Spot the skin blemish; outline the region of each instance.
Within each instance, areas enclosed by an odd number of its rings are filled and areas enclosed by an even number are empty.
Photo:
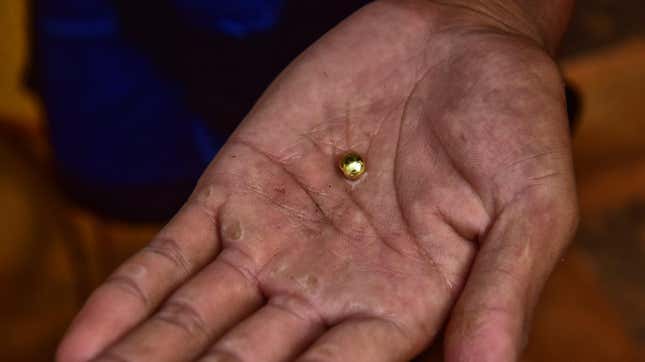
[[[236,220],[236,221],[226,225],[223,229],[223,235],[226,241],[237,241],[241,239],[242,237],[242,228],[240,222]]]
[[[309,290],[314,289],[318,286],[318,279],[316,276],[312,275],[307,275],[304,281]]]
[[[277,266],[278,267],[274,270],[274,274],[279,275],[283,273],[287,270],[287,264],[283,263],[282,263]]]
[[[312,292],[316,290],[319,284],[319,281],[317,277],[313,275],[309,274],[299,277],[292,277],[292,281],[293,280],[297,283],[298,283],[301,289],[306,292]]]

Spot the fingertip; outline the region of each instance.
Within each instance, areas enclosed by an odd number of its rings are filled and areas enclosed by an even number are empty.
[[[55,358],[56,362],[85,362],[90,360],[93,356],[94,351],[92,346],[76,336],[76,333],[72,332],[66,335],[60,343],[56,351]]]
[[[103,348],[120,334],[121,329],[118,322],[120,309],[109,308],[112,303],[112,299],[107,298],[103,298],[101,289],[97,289],[92,295],[72,322],[58,346],[56,353],[56,361],[61,362],[84,362],[92,360]]]

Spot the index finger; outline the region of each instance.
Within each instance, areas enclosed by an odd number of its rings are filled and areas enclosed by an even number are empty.
[[[167,225],[159,233],[147,247],[137,253],[122,265],[96,290],[92,294],[72,324],[58,349],[57,361],[87,361],[91,359],[151,314],[170,293],[211,260],[220,250],[217,223],[217,211],[223,202],[223,195],[210,191],[192,197]]]

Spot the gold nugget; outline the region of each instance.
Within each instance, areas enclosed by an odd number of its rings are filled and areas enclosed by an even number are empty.
[[[364,174],[366,170],[366,163],[362,157],[358,154],[354,152],[349,152],[342,156],[339,162],[339,166],[344,176],[348,179],[352,180],[356,180]]]

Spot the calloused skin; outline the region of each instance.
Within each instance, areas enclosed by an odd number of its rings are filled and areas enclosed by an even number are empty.
[[[428,347],[445,325],[445,357],[447,361],[514,361],[519,357],[527,335],[530,314],[544,283],[575,230],[577,214],[569,137],[561,77],[551,58],[534,38],[503,26],[477,11],[424,1],[383,1],[372,3],[336,27],[295,60],[270,87],[204,173],[192,197],[149,246],[129,259],[93,294],[69,330],[58,351],[59,361],[407,361]],[[366,157],[368,172],[356,182],[344,179],[337,166],[338,158],[350,149]]]

